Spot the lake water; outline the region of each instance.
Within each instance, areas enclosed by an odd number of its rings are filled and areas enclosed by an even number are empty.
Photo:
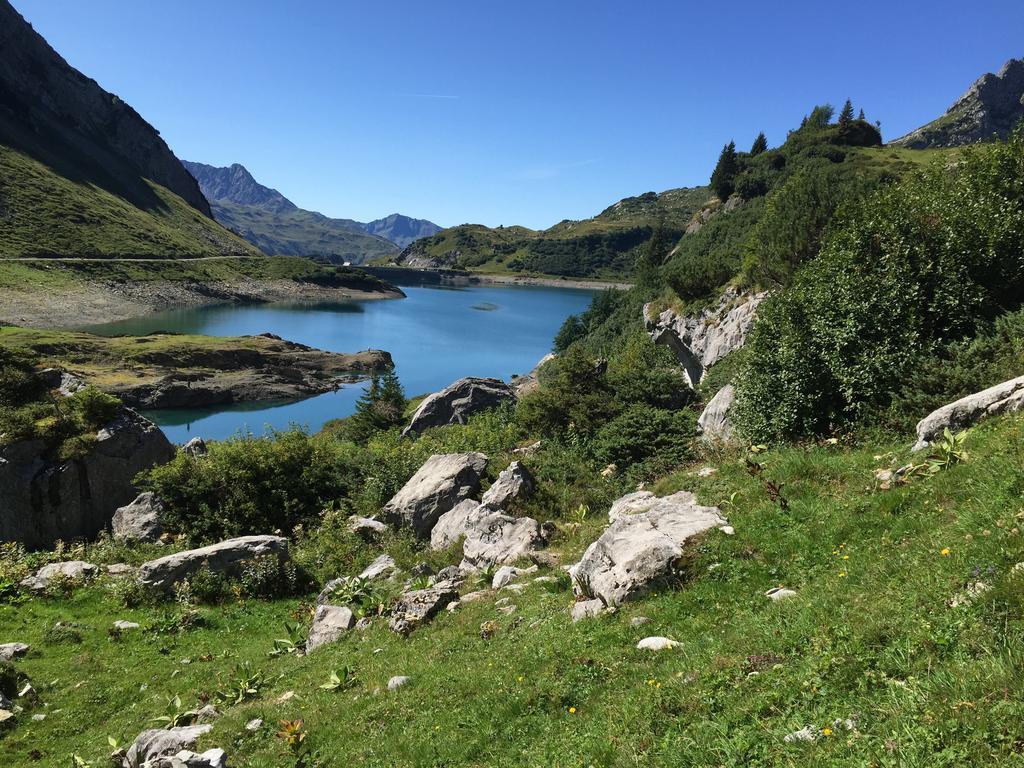
[[[594,293],[589,290],[526,286],[474,286],[470,287],[404,286],[406,299],[354,301],[326,304],[270,304],[218,306],[173,310],[136,319],[87,328],[101,334],[141,334],[162,331],[228,336],[273,333],[287,339],[330,351],[353,352],[374,348],[390,352],[408,397],[435,391],[464,376],[488,376],[507,380],[514,374],[525,374],[550,350],[553,337],[567,316],[584,311]],[[346,385],[337,391],[295,402],[277,403],[260,402],[213,408],[146,411],[146,415],[162,427],[171,441],[182,443],[196,436],[219,440],[244,429],[260,434],[268,427],[281,430],[295,423],[317,432],[326,421],[351,414],[365,384]]]

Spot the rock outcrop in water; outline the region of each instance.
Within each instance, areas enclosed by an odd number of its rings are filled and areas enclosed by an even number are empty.
[[[49,458],[46,445],[38,438],[0,445],[0,541],[18,541],[30,547],[50,547],[56,540],[91,539],[108,527],[115,511],[135,499],[138,493],[133,480],[140,471],[172,459],[174,450],[162,431],[151,422],[130,409],[122,409],[119,415],[96,433],[91,449],[81,458],[60,461]]]

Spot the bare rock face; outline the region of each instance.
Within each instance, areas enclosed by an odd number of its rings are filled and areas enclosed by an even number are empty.
[[[649,305],[644,305],[643,316],[647,331],[655,343],[667,346],[676,354],[691,386],[696,387],[703,377],[705,370],[744,345],[745,341],[756,315],[757,308],[768,293],[744,294],[730,288],[724,292],[716,306],[702,311],[696,315],[679,316],[671,310],[666,310],[656,317],[650,317]]]
[[[287,539],[279,536],[258,535],[234,538],[208,546],[176,553],[145,563],[140,567],[138,577],[142,584],[162,589],[169,589],[176,583],[188,577],[205,566],[218,573],[235,574],[247,563],[261,557],[272,555],[286,561],[289,556]]]
[[[466,499],[441,516],[430,533],[431,548],[435,550],[442,550],[452,546],[465,536],[470,527],[475,520],[490,513],[477,502],[471,499]]]
[[[151,492],[143,492],[130,504],[119,508],[115,511],[111,524],[114,539],[130,542],[157,542],[163,532],[161,516],[163,512],[163,503]]]
[[[356,621],[353,612],[346,607],[331,605],[319,605],[316,609],[306,645],[306,651],[310,652],[323,645],[335,642],[354,627]]]
[[[683,554],[683,548],[692,537],[715,528],[725,528],[728,524],[718,508],[699,506],[693,494],[684,491],[666,497],[632,494],[621,499],[614,520],[598,539],[587,548],[581,560],[569,569],[576,593],[582,596],[599,599],[610,607],[641,596],[660,580],[669,575]]]
[[[729,442],[736,432],[729,417],[729,413],[735,402],[735,390],[732,384],[728,384],[716,393],[704,409],[698,419],[698,431],[702,438],[711,442]]]
[[[136,498],[138,490],[134,485],[134,478],[140,471],[174,458],[174,448],[156,425],[130,409],[122,409],[119,415],[98,432],[91,449],[84,457],[61,462],[49,460],[41,440],[28,440],[0,446],[0,540],[21,542],[32,548],[48,548],[58,539],[92,538],[108,527],[115,510]]]
[[[437,582],[430,588],[404,593],[393,608],[389,626],[391,630],[402,635],[406,635],[431,619],[449,604],[457,600],[459,596],[459,582],[453,581]]]
[[[517,500],[525,500],[533,494],[536,484],[534,477],[527,467],[518,461],[513,461],[506,469],[501,472],[496,480],[481,498],[481,506],[494,510],[505,509],[508,504]]]
[[[210,732],[213,727],[210,723],[165,729],[151,729],[141,732],[129,748],[122,762],[123,768],[141,768],[148,763],[163,757],[170,757],[194,745],[200,737]]]
[[[979,78],[940,118],[890,143],[911,148],[953,147],[990,140],[994,137],[1005,139],[1024,116],[1024,60],[1010,59],[997,74],[988,73]]]
[[[26,577],[21,581],[21,585],[26,588],[37,591],[45,590],[53,581],[60,580],[76,584],[81,584],[97,576],[100,568],[94,564],[79,560],[73,560],[47,564],[39,569],[34,575]]]
[[[458,423],[464,423],[467,418],[481,411],[491,409],[505,402],[515,400],[515,395],[511,387],[500,379],[468,377],[459,380],[440,391],[425,398],[415,412],[409,425],[402,431],[404,436],[418,434],[430,428]]]
[[[431,531],[439,518],[460,502],[474,495],[479,488],[481,477],[486,468],[488,459],[484,454],[475,452],[460,454],[440,454],[432,456],[385,506],[382,515],[385,520],[393,525],[412,528],[420,539],[429,538]]]
[[[945,429],[956,431],[969,427],[984,417],[1017,411],[1024,409],[1024,375],[1001,383],[948,404],[934,411],[919,422],[916,428],[918,441],[912,450],[917,451],[927,448],[936,438],[941,437]]]

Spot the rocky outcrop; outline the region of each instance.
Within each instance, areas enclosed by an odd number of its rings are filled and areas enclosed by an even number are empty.
[[[728,524],[718,508],[699,506],[692,493],[683,491],[666,497],[657,497],[646,492],[632,494],[619,500],[610,513],[614,520],[598,539],[587,548],[581,560],[569,569],[576,593],[587,598],[598,598],[611,607],[642,596],[654,585],[671,574],[682,556],[687,542],[697,535],[716,528],[726,528]]]
[[[440,517],[432,529],[430,536],[431,548],[435,550],[441,550],[449,548],[459,542],[466,534],[470,526],[474,521],[487,513],[476,500],[465,499]]]
[[[501,472],[496,480],[481,498],[481,506],[494,510],[502,510],[515,501],[528,499],[534,492],[536,485],[535,479],[526,466],[519,461],[513,461],[506,469]]]
[[[112,532],[115,539],[130,542],[157,542],[163,533],[162,516],[164,509],[162,501],[151,492],[142,492],[131,504],[118,508],[115,512],[111,522]]]
[[[518,518],[498,512],[490,512],[483,508],[484,514],[471,519],[467,526],[463,547],[463,559],[459,567],[466,571],[513,563],[526,558],[533,552],[542,548],[545,543],[544,531],[536,519],[525,517]]]
[[[361,581],[374,581],[392,576],[397,570],[396,562],[392,557],[386,554],[381,554],[359,574],[355,578]],[[341,586],[349,582],[349,577],[339,577],[329,581],[320,592],[316,600],[317,605],[325,605],[330,603],[334,592]]]
[[[439,517],[450,510],[458,503],[474,495],[479,488],[481,477],[486,468],[488,459],[484,454],[475,452],[459,454],[441,454],[432,456],[385,506],[381,516],[394,526],[411,528],[420,539],[428,538]]]
[[[728,442],[734,437],[735,431],[729,415],[735,401],[735,389],[730,383],[717,392],[704,409],[698,419],[698,432],[704,440],[711,442]]]
[[[217,573],[236,575],[246,563],[265,556],[275,556],[282,561],[287,560],[289,556],[287,539],[279,536],[265,535],[255,535],[235,538],[200,548],[179,552],[145,563],[140,567],[138,577],[141,584],[161,589],[169,589],[176,583],[190,576],[204,566]]]
[[[549,353],[544,356],[530,372],[521,376],[513,376],[511,380],[511,386],[517,397],[521,398],[537,390],[540,385],[540,371],[546,364],[556,358],[556,354]]]
[[[939,408],[920,421],[916,427],[917,442],[912,450],[917,451],[927,448],[931,442],[942,436],[945,429],[956,431],[969,427],[984,417],[1016,411],[1024,410],[1024,375],[1001,383],[977,393],[972,394]]]
[[[173,459],[174,448],[154,424],[130,409],[123,409],[117,417],[97,432],[89,451],[82,458],[63,461],[52,460],[41,440],[28,440],[0,446],[0,541],[17,541],[34,548],[50,547],[56,540],[91,539],[108,527],[115,510],[136,498],[139,490],[133,483],[138,472]]]
[[[696,387],[703,377],[705,370],[743,346],[756,315],[757,308],[768,293],[744,294],[730,287],[723,294],[716,305],[697,314],[680,316],[671,310],[665,310],[655,317],[651,316],[651,305],[644,305],[643,318],[648,332],[654,342],[669,347],[677,357],[691,386]]]
[[[421,403],[415,412],[410,423],[403,431],[403,436],[419,434],[431,428],[451,424],[462,424],[471,416],[477,413],[514,400],[515,395],[511,387],[500,379],[468,377],[459,380],[440,391],[427,396]]]
[[[150,200],[155,206],[162,203],[144,181],[148,179],[169,189],[207,217],[211,216],[211,210],[197,183],[171,151],[158,132],[130,106],[69,65],[6,1],[2,0],[0,6],[0,78],[0,143],[10,145],[41,146],[53,165],[56,158],[75,157],[77,174],[95,173],[96,179],[78,179],[107,187],[131,186],[128,190],[117,189],[131,199],[139,195],[138,205]]]
[[[890,143],[915,149],[958,146],[1007,137],[1024,116],[1024,60],[1010,58],[997,74],[987,73],[977,80],[947,111],[943,116]]]
[[[432,618],[449,604],[457,600],[459,583],[455,581],[437,582],[427,589],[413,591],[402,594],[392,610],[389,626],[391,630],[402,635],[406,635]]]

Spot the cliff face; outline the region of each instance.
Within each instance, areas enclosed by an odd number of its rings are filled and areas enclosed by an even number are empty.
[[[1024,60],[1010,59],[997,74],[988,73],[979,78],[947,111],[942,117],[890,143],[913,148],[953,147],[989,140],[994,136],[1005,138],[1024,117]]]
[[[17,148],[68,177],[92,183],[122,197],[143,208],[160,208],[160,202],[143,179],[148,179],[172,191],[196,209],[212,219],[210,207],[195,181],[156,131],[134,109],[68,64],[6,0],[0,2],[0,143]]]

